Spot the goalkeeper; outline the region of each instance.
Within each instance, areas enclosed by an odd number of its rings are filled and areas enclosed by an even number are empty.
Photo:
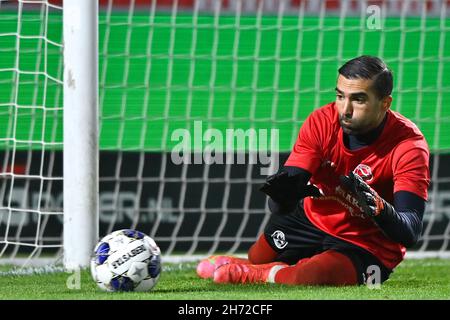
[[[269,207],[272,213],[263,233],[249,250],[247,259],[224,256],[214,256],[200,262],[196,272],[203,278],[212,277],[216,283],[256,283],[267,282],[296,285],[354,285],[367,283],[369,279],[384,282],[404,257],[406,249],[417,242],[422,229],[422,221],[429,183],[429,150],[423,135],[413,123],[398,113],[391,111],[393,75],[381,59],[369,56],[361,56],[346,62],[339,70],[336,88],[336,100],[312,112],[301,127],[298,138],[289,157],[278,173],[269,177],[261,189],[269,198]]]

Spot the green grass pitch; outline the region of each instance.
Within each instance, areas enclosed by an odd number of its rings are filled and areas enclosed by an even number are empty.
[[[393,300],[415,299],[437,300],[450,300],[450,260],[430,259],[422,260],[406,260],[396,269],[389,280],[382,285],[380,289],[370,289],[366,286],[352,287],[323,287],[289,286],[274,284],[250,285],[221,285],[215,284],[211,281],[198,278],[195,273],[195,263],[169,264],[164,264],[163,271],[159,282],[153,291],[145,293],[109,293],[100,291],[92,280],[88,270],[83,270],[80,275],[79,289],[69,289],[67,284],[73,274],[62,272],[45,272],[41,269],[27,274],[18,269],[4,266],[0,267],[0,300],[13,299],[41,300],[48,299],[78,300],[83,299],[114,300],[147,300],[249,300],[315,300],[319,299],[336,300],[360,299]]]

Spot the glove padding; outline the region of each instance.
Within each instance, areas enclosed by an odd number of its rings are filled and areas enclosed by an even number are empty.
[[[350,172],[348,176],[340,176],[340,180],[342,185],[355,196],[359,204],[362,208],[365,214],[371,217],[375,217],[379,215],[385,209],[386,203],[378,194],[375,190],[370,187],[359,175]]]
[[[266,181],[260,189],[263,192],[269,196],[274,201],[284,208],[284,211],[289,211],[293,209],[301,199],[309,196],[316,197],[320,197],[322,194],[318,188],[311,184],[305,184],[296,176],[289,176],[288,171],[281,171],[268,177]]]

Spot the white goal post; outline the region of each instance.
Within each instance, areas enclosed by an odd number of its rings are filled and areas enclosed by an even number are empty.
[[[0,0],[0,264],[63,264],[68,269],[87,266],[95,243],[110,231],[128,228],[137,229],[153,237],[161,248],[165,260],[190,261],[216,253],[243,255],[261,232],[270,214],[263,194],[258,191],[274,155],[280,153],[279,164],[286,158],[307,115],[320,106],[334,99],[336,71],[347,60],[362,54],[380,55],[394,71],[394,109],[414,121],[424,133],[430,146],[432,182],[425,214],[423,236],[406,257],[450,257],[450,108],[450,68],[450,1],[444,0],[132,0]],[[188,151],[179,156],[180,145]]]
[[[64,63],[64,160],[63,164],[64,170],[64,266],[69,269],[88,266],[92,255],[93,249],[99,237],[99,208],[98,204],[99,190],[99,146],[98,123],[98,2],[90,0],[64,0],[63,7]]]

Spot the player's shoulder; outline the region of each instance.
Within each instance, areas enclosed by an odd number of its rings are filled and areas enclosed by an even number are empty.
[[[315,110],[310,114],[310,118],[314,120],[317,120],[323,123],[323,122],[327,122],[331,123],[332,122],[337,121],[338,117],[337,111],[335,106],[335,102],[331,102],[327,104],[323,106],[322,106]]]
[[[389,139],[395,144],[394,152],[394,157],[398,158],[421,155],[426,159],[429,155],[429,148],[426,140],[423,134],[417,126],[410,120],[396,111],[389,111],[390,118],[389,124],[390,130],[389,136],[393,138]]]
[[[421,131],[420,130],[415,124],[415,123],[400,113],[393,110],[388,110],[388,113],[391,119],[391,125],[403,127],[412,133],[416,134],[417,135],[422,135]]]
[[[392,131],[393,137],[397,137],[397,143],[403,145],[407,145],[411,147],[415,146],[428,149],[427,143],[423,134],[414,122],[407,118],[401,114],[395,111],[389,110],[389,122],[388,120],[389,131]]]

